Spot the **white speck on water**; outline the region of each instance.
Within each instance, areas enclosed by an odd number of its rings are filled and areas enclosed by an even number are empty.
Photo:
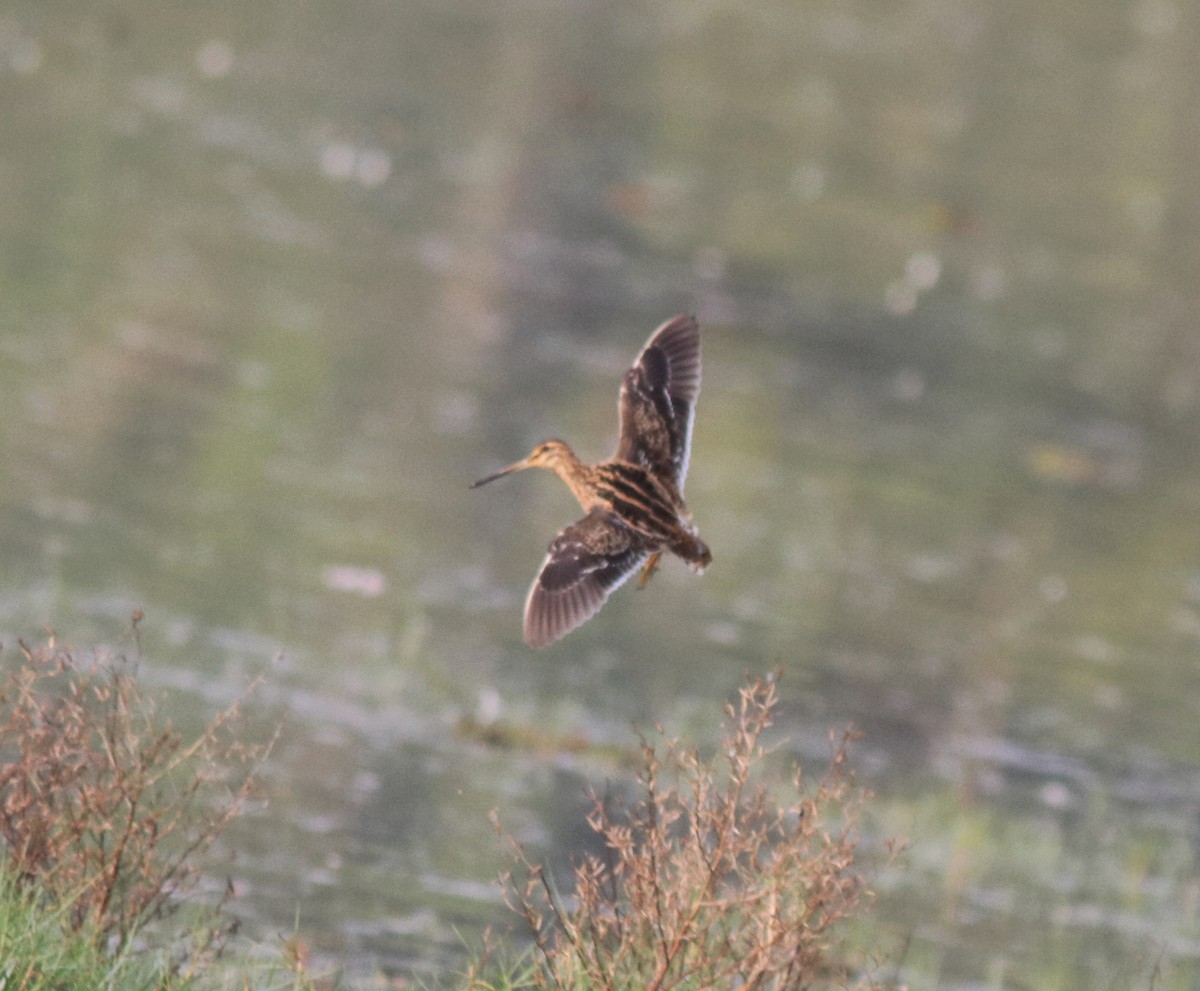
[[[496,722],[502,714],[504,706],[499,692],[493,686],[485,686],[478,692],[476,711],[476,717],[480,724],[487,726]]]
[[[907,366],[897,371],[892,380],[892,391],[897,399],[907,402],[913,402],[918,400],[924,395],[926,387],[925,377],[921,371]]]
[[[728,622],[714,622],[709,624],[705,631],[706,637],[711,641],[722,646],[735,646],[741,639],[740,629],[736,624]]]
[[[941,274],[941,261],[937,256],[929,252],[918,252],[911,256],[906,263],[905,280],[917,290],[922,291],[928,290],[937,285]]]
[[[340,181],[357,180],[359,184],[367,188],[374,188],[382,185],[390,177],[392,169],[392,155],[379,148],[361,148],[349,142],[333,141],[327,143],[321,148],[319,156],[319,170],[328,178]]]
[[[322,173],[331,179],[345,180],[353,177],[357,155],[355,149],[351,144],[342,142],[331,142],[323,147],[320,153],[319,166]]]
[[[1044,784],[1039,791],[1039,797],[1043,804],[1052,809],[1065,809],[1074,803],[1069,787],[1059,781],[1051,781]]]
[[[381,149],[367,148],[358,152],[354,171],[358,180],[364,187],[373,188],[380,186],[389,178],[392,170],[392,156]]]
[[[1097,634],[1084,634],[1077,638],[1074,645],[1077,654],[1083,659],[1100,664],[1112,664],[1117,660],[1118,654],[1117,650],[1113,645]]]
[[[1045,576],[1039,584],[1039,590],[1042,596],[1048,603],[1055,604],[1062,602],[1067,597],[1069,589],[1066,581],[1061,576]]]
[[[376,569],[356,567],[349,565],[329,565],[322,573],[322,582],[326,588],[337,591],[354,592],[368,598],[380,597],[387,589],[387,581],[384,575]]]
[[[223,78],[231,72],[234,64],[234,55],[232,47],[226,42],[219,40],[210,40],[199,49],[195,58],[196,65],[201,74],[209,78]]]
[[[956,562],[951,558],[946,556],[933,554],[918,554],[909,559],[906,570],[911,578],[924,584],[929,584],[952,577],[956,570]]]

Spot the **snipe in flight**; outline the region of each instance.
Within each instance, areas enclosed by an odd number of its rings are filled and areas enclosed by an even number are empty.
[[[524,638],[533,647],[546,647],[593,617],[614,590],[642,566],[639,588],[651,578],[664,551],[671,551],[700,573],[711,561],[711,551],[698,536],[682,496],[689,460],[693,416],[701,379],[699,327],[693,317],[680,314],[658,327],[623,378],[619,400],[620,436],[612,459],[592,465],[582,463],[564,442],[554,439],[539,444],[527,458],[473,484],[477,487],[514,472],[533,467],[546,468],[564,480],[587,514],[557,534],[527,597],[524,618]]]

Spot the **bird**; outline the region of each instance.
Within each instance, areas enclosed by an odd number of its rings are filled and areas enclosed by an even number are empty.
[[[549,646],[593,617],[612,593],[641,568],[638,588],[643,588],[656,571],[662,555],[669,550],[700,574],[712,562],[711,550],[700,538],[682,495],[689,465],[693,419],[701,382],[700,330],[696,318],[682,313],[664,322],[654,331],[623,377],[619,395],[619,433],[615,452],[610,459],[593,464],[583,463],[566,443],[556,438],[542,442],[525,458],[473,483],[473,489],[527,468],[542,468],[557,474],[577,499],[586,515],[560,531],[551,543],[525,601],[523,631],[525,641],[534,649]]]

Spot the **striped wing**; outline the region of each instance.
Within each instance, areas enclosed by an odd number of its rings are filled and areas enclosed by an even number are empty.
[[[631,530],[605,509],[597,508],[577,522],[567,527],[554,539],[526,601],[523,636],[531,647],[546,647],[581,625],[597,613],[612,591],[621,585],[646,560],[648,549],[645,538]]]
[[[620,432],[615,459],[642,465],[660,478],[671,480],[681,495],[687,474],[695,404],[700,390],[701,364],[699,329],[695,317],[679,315],[666,322],[655,331],[623,379],[620,395]]]

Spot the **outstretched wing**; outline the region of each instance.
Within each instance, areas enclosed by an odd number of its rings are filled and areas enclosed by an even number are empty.
[[[526,603],[524,621],[524,637],[531,647],[544,647],[559,639],[595,615],[613,590],[620,586],[645,561],[648,551],[646,539],[627,527],[605,509],[597,507],[579,521],[565,528],[550,544],[549,551],[531,588]]]
[[[699,329],[695,317],[679,315],[661,325],[652,335],[623,380],[620,395],[620,432],[615,458],[644,466],[660,478],[670,479],[681,495],[688,468],[694,407],[700,390],[701,368]]]

